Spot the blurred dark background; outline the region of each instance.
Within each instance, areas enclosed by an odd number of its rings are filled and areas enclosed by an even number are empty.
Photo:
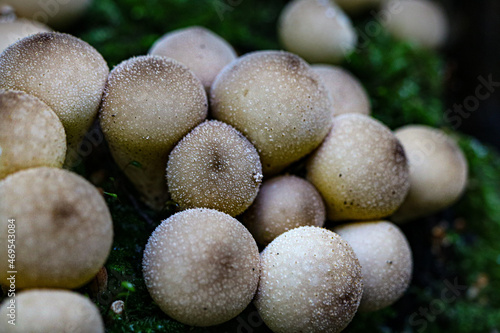
[[[483,141],[491,143],[500,149],[500,137],[499,132],[500,122],[500,0],[445,0],[444,2],[451,24],[451,35],[448,45],[444,51],[448,62],[449,76],[447,82],[445,98],[445,108],[452,109],[454,104],[462,104],[470,96],[475,96],[476,87],[480,84],[479,76],[486,78],[491,75],[494,81],[499,83],[490,97],[480,102],[478,110],[470,112],[470,117],[464,120],[458,130],[471,134]]]

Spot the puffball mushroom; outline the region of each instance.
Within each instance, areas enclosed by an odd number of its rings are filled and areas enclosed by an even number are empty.
[[[41,22],[55,28],[60,29],[68,27],[83,15],[93,0],[61,0],[51,1],[29,0],[0,0],[0,5],[10,5],[15,11],[16,15],[22,17]]]
[[[376,221],[372,222],[359,222],[342,225],[334,228],[333,231],[339,234],[353,249],[361,265],[363,281],[363,294],[359,308],[360,311],[375,311],[389,306],[399,299],[405,292],[411,280],[413,265],[411,249],[405,236],[397,226],[387,221]]]
[[[258,249],[254,239],[244,226],[231,216],[213,209],[190,209],[178,213],[163,221],[152,234],[145,248],[143,262],[143,269],[146,286],[153,299],[167,315],[187,325],[200,326],[208,326],[220,324],[233,318],[243,311],[251,301],[257,289],[260,271],[260,261]]]
[[[241,57],[227,66],[217,77],[211,89],[211,110],[213,117],[229,124],[241,132],[253,143],[260,155],[264,173],[269,175],[277,173],[293,162],[298,160],[314,150],[322,141],[331,127],[331,102],[325,87],[306,62],[299,57],[288,52],[272,51],[258,51]]]
[[[311,67],[314,72],[317,73],[329,92],[332,102],[334,115],[338,115],[348,113],[356,113],[369,115],[371,111],[369,97],[359,80],[347,71],[339,67],[328,65],[313,65]]]
[[[15,19],[17,20],[5,21],[0,20],[0,53],[4,50],[9,46],[22,39],[37,33],[45,32],[49,32],[52,30],[50,28],[41,23],[24,19]]]
[[[154,43],[149,53],[153,55],[165,56],[176,60],[182,63],[192,70],[201,81],[208,92],[216,76],[223,68],[237,57],[236,53],[230,44],[213,32],[205,28],[196,26],[177,30],[167,33]]]
[[[339,63],[350,53],[354,50],[357,42],[357,36],[351,21],[347,15],[332,1],[326,0],[294,0],[287,4],[280,15],[278,27],[279,38],[285,50],[289,51],[298,55],[310,63]]]
[[[448,21],[445,12],[437,3],[426,0],[392,0],[384,2],[382,9],[391,13],[383,23],[388,31],[397,38],[414,42],[419,45],[429,48],[437,48],[441,46],[445,43],[448,32]]]
[[[262,271],[258,289],[254,303],[261,317],[267,326],[275,333],[316,332],[340,332],[349,324],[356,312],[361,299],[363,286],[361,272],[361,267],[352,249],[345,240],[333,232],[322,228],[307,226],[297,228],[286,232],[274,239],[264,250],[261,254]]]
[[[0,90],[0,180],[8,175],[20,170],[39,166],[62,167],[66,153],[66,138],[63,126],[56,114],[44,103],[37,98],[22,92]]]
[[[466,188],[468,169],[466,158],[456,142],[443,131],[423,125],[409,125],[396,130],[395,134],[403,146],[407,154],[410,168],[410,190],[402,205],[391,219],[397,222],[402,222],[432,214],[449,206],[458,200]]]
[[[65,129],[68,146],[65,165],[70,167],[77,158],[78,146],[95,119],[101,99],[109,70],[103,57],[91,46],[78,38],[65,34],[48,32],[36,34],[25,38],[7,48],[0,56],[0,88],[23,91],[37,97],[48,105],[59,117]]]
[[[168,199],[168,192],[165,179],[168,155],[175,145],[191,130],[204,120],[207,115],[208,103],[206,93],[199,79],[185,66],[174,60],[158,56],[140,56],[124,61],[112,70],[107,83],[100,113],[100,124],[115,161],[134,185],[141,195],[144,202],[155,210],[161,210]]]
[[[320,147],[312,154],[306,167],[307,171],[307,179],[318,189],[326,203],[328,218],[333,221],[350,220],[366,220],[382,218],[393,214],[402,203],[409,189],[409,174],[407,161],[403,147],[391,131],[384,125],[378,121],[365,115],[355,114],[344,114],[334,118],[332,130]]]
[[[104,324],[98,309],[89,299],[75,292],[63,290],[34,289],[20,292],[15,298],[6,298],[0,306],[0,315],[4,318],[0,322],[0,331],[4,333],[29,332],[41,332],[62,333],[66,332],[79,333],[105,333]],[[18,314],[14,325],[8,323],[9,317],[9,309],[7,308],[12,300],[15,300],[15,304]]]
[[[241,215],[240,219],[253,235],[257,242],[266,245],[279,235],[289,230],[302,226],[310,225],[315,226],[322,227],[325,221],[325,208],[323,200],[318,192],[313,185],[304,179],[291,175],[283,175],[264,181],[257,197],[252,206]]]
[[[7,230],[8,219],[15,219],[16,239],[16,270],[21,273],[16,276],[16,287],[21,289],[26,288],[66,288],[71,289],[79,287],[90,281],[104,264],[110,251],[113,237],[112,220],[107,206],[102,196],[94,186],[77,174],[61,169],[42,167],[19,171],[0,181],[0,230]],[[7,278],[9,274],[7,251],[0,251],[0,279],[2,284],[8,283]],[[8,241],[8,233],[3,231],[0,235],[0,247],[7,249]]]
[[[172,198],[182,209],[193,208],[210,208],[219,210],[232,216],[238,215],[247,209],[252,203],[257,195],[262,179],[262,168],[259,156],[254,146],[240,133],[231,126],[219,121],[211,120],[200,124],[182,139],[175,147],[170,154],[167,166],[167,185]]]

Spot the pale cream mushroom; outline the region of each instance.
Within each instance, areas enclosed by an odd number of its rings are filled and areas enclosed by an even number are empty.
[[[224,67],[235,59],[237,55],[231,45],[219,36],[206,28],[194,26],[169,32],[156,41],[149,52],[150,54],[168,57],[177,60],[190,68],[201,81],[208,92],[216,76]]]
[[[23,91],[38,98],[48,105],[59,117],[65,129],[68,146],[65,165],[71,168],[75,162],[79,160],[78,152],[79,144],[94,121],[97,114],[109,70],[104,58],[91,46],[85,42],[71,35],[50,32],[36,34],[25,38],[7,48],[0,56],[0,88]]]
[[[20,289],[29,288],[77,288],[82,286],[93,278],[104,264],[110,252],[113,238],[113,227],[110,212],[102,196],[96,188],[81,176],[63,169],[40,167],[20,171],[10,175],[0,182],[0,229],[6,231],[10,219],[15,219],[15,268],[19,273],[16,277],[16,287]],[[9,274],[8,251],[0,251],[0,284],[5,285]],[[0,247],[8,249],[8,232],[1,232],[0,237]]]
[[[344,114],[334,118],[332,130],[320,147],[312,154],[307,165],[307,178],[319,191],[326,203],[328,218],[335,221],[346,220],[370,220],[382,218],[393,214],[402,203],[409,189],[409,174],[407,160],[404,150],[396,136],[384,125],[378,121],[365,115],[355,114]]]
[[[174,60],[158,56],[140,56],[123,62],[113,69],[109,76],[100,113],[100,124],[115,161],[139,192],[143,201],[155,210],[161,210],[169,198],[165,177],[169,153],[184,136],[206,118],[208,106],[206,93],[199,79],[185,66]]]
[[[217,77],[211,89],[211,110],[213,117],[233,126],[250,140],[260,155],[264,174],[276,174],[287,166],[313,151],[323,141],[331,126],[331,101],[324,85],[306,62],[299,57],[288,52],[272,51],[258,51],[241,57],[226,67]]]
[[[362,267],[363,285],[363,294],[359,308],[360,311],[375,311],[389,306],[398,300],[404,293],[408,287],[412,276],[413,263],[411,249],[405,236],[397,226],[387,221],[376,221],[372,222],[357,222],[338,226],[332,229],[341,236],[353,249]]]
[[[22,92],[0,90],[0,180],[8,175],[20,170],[39,166],[62,167],[66,154],[66,138],[63,126],[56,114],[44,103],[37,98]]]
[[[311,63],[329,63],[334,64],[339,63],[354,50],[357,43],[357,35],[350,19],[333,1],[327,0],[293,0],[286,5],[281,14],[279,19],[278,30],[280,40],[285,50],[296,54]]]
[[[402,222],[433,214],[455,203],[463,193],[467,185],[468,167],[465,156],[455,141],[443,131],[431,127],[420,125],[409,125],[396,130],[395,133],[407,153],[410,169],[410,190],[402,205],[391,219],[397,222]]]
[[[261,254],[262,271],[258,289],[254,303],[265,324],[275,333],[324,332],[340,332],[350,323],[358,308],[362,295],[363,285],[360,264],[351,246],[339,236],[333,232],[322,228],[308,226],[298,228],[285,232],[273,240],[264,250]]]
[[[233,318],[242,312],[253,299],[258,284],[260,271],[260,260],[257,245],[248,230],[234,218],[224,213],[210,209],[189,209],[176,214],[161,223],[152,234],[144,250],[143,269],[146,286],[153,299],[167,315],[185,324],[196,326],[210,326],[220,324]]]

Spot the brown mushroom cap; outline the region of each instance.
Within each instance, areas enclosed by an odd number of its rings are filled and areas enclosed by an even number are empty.
[[[278,28],[279,37],[283,46],[286,50],[296,54],[311,63],[339,63],[355,48],[357,40],[356,33],[348,16],[332,1],[306,0],[295,0],[288,3],[283,10],[280,16]]]
[[[7,230],[8,220],[14,218],[16,231],[16,269],[19,273],[16,277],[16,288],[77,288],[89,281],[99,270],[105,262],[111,249],[113,235],[112,220],[107,206],[102,196],[93,185],[80,176],[68,171],[60,169],[42,167],[19,171],[0,181],[0,230]],[[8,270],[7,251],[0,251],[0,279],[2,284],[7,283]],[[0,234],[0,246],[6,249],[8,240],[6,231]]]
[[[24,38],[40,32],[49,32],[52,30],[43,24],[25,19],[17,19],[10,21],[0,21],[0,53],[4,50],[9,46]]]
[[[340,332],[349,324],[356,312],[361,299],[363,286],[361,272],[361,267],[351,247],[338,235],[328,230],[321,228],[308,226],[298,228],[285,232],[273,240],[261,254],[262,271],[257,294],[255,300],[255,304],[260,315],[268,327],[276,333],[313,332]]]
[[[253,235],[257,242],[266,245],[279,235],[289,230],[302,226],[310,225],[315,226],[322,227],[325,220],[325,208],[323,200],[318,192],[311,183],[301,178],[291,175],[283,175],[264,181],[254,202],[246,212],[242,215],[240,219]]]
[[[442,7],[435,2],[424,0],[392,0],[390,1],[385,1],[382,10],[389,11],[393,8],[391,14],[387,16],[388,19],[383,22],[389,32],[399,39],[412,41],[422,46],[430,48],[436,48],[442,46],[446,40],[448,32],[448,23],[446,15]]]
[[[258,193],[262,178],[262,168],[259,156],[253,145],[240,133],[231,126],[219,121],[213,120],[200,124],[182,139],[170,153],[167,168],[167,184],[173,200],[179,204],[182,209],[193,208],[210,208],[219,210],[232,216],[239,215],[251,205]]]
[[[164,221],[151,235],[144,252],[143,269],[146,285],[153,299],[166,314],[183,323],[195,326],[210,326],[225,322],[241,313],[251,301],[257,288],[260,270],[260,260],[257,246],[251,235],[243,225],[227,214],[211,209],[189,209],[176,214]]]
[[[334,118],[332,130],[323,143],[310,158],[307,167],[307,179],[318,189],[326,203],[328,218],[335,221],[344,220],[366,220],[383,218],[392,214],[402,203],[409,189],[409,175],[407,161],[404,150],[398,140],[388,128],[378,121],[365,115],[355,114],[344,114]]]
[[[339,226],[332,229],[351,245],[362,267],[363,285],[363,294],[359,308],[360,311],[375,311],[391,305],[403,295],[411,280],[413,265],[411,249],[405,236],[397,226],[387,221],[364,222],[357,222]]]
[[[29,94],[37,97],[48,105],[59,117],[65,129],[68,145],[67,156],[72,156],[75,152],[84,135],[92,124],[96,116],[109,70],[103,57],[91,46],[85,42],[70,35],[50,32],[36,34],[23,39],[11,46],[0,54],[0,88],[24,91]],[[71,166],[72,160],[67,160],[65,164]]]
[[[205,28],[196,26],[177,30],[168,33],[155,42],[149,52],[153,55],[165,56],[176,60],[182,63],[192,70],[201,81],[208,92],[217,74],[228,64],[236,58],[236,53],[230,44],[213,32]]]
[[[6,298],[0,306],[0,314],[2,318],[0,322],[0,331],[4,333],[33,332],[48,332],[57,333],[61,332],[82,333],[105,333],[104,324],[98,309],[89,299],[75,292],[63,290],[38,290],[34,289],[21,292],[15,296],[16,314],[15,326],[8,323],[9,317],[9,310],[7,307],[12,298]]]
[[[313,65],[311,67],[314,72],[318,74],[329,92],[332,100],[333,110],[335,116],[347,113],[356,113],[368,115],[371,113],[370,100],[367,93],[359,80],[350,73],[342,68],[329,65]]]
[[[402,205],[391,219],[397,222],[402,222],[432,214],[449,206],[457,201],[466,188],[468,169],[466,158],[456,142],[444,132],[438,129],[420,125],[409,125],[396,130],[395,135],[401,142],[407,155],[410,169],[410,190]]]
[[[22,92],[0,90],[0,179],[4,179],[7,175],[23,169],[40,166],[57,167],[62,167],[66,154],[66,138],[63,126],[55,113],[44,103],[37,98]]]
[[[85,12],[85,11],[93,0],[59,0],[53,1],[27,0],[1,0],[1,5],[9,5],[14,9],[17,16],[24,17],[33,20],[39,21],[52,27],[60,29],[68,26],[77,21]]]
[[[258,51],[241,57],[226,67],[216,78],[211,91],[211,109],[213,117],[231,125],[241,132],[254,144],[261,158],[264,174],[275,174],[293,162],[308,154],[321,143],[331,126],[331,104],[325,87],[306,62],[297,56],[287,52],[271,51]]]
[[[124,61],[112,70],[106,87],[100,114],[100,123],[114,159],[140,193],[144,201],[154,209],[161,210],[168,199],[168,194],[165,177],[168,155],[178,141],[206,118],[208,106],[206,93],[199,79],[185,66],[174,60],[158,56],[141,56]]]

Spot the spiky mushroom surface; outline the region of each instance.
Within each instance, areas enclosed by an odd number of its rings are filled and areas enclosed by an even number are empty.
[[[25,19],[17,19],[4,21],[0,19],[0,53],[4,50],[9,46],[24,38],[37,33],[44,32],[48,32],[52,31],[50,28],[43,24],[38,22]]]
[[[102,196],[95,187],[82,177],[69,171],[54,168],[40,167],[20,171],[5,178],[0,183],[0,229],[6,231],[10,219],[15,219],[16,241],[16,269],[19,273],[16,277],[16,287],[20,289],[29,288],[77,288],[90,281],[104,264],[110,252],[113,238],[113,226],[109,210]],[[6,284],[8,275],[8,252],[3,250],[0,254],[0,278],[2,284]],[[0,247],[7,249],[8,233],[3,231],[0,235]]]
[[[333,232],[322,228],[306,226],[291,230],[279,236],[270,243],[261,254],[262,273],[257,294],[255,300],[255,304],[263,320],[274,333],[324,332],[340,332],[346,327],[355,315],[361,299],[363,286],[361,272],[361,267],[351,247],[339,236]]]
[[[391,215],[402,203],[409,189],[409,174],[407,160],[403,147],[393,133],[384,125],[378,121],[365,115],[355,114],[344,114],[334,118],[332,130],[325,140],[309,159],[307,167],[307,179],[318,189],[326,203],[328,218],[332,220],[366,220],[382,218]]]
[[[196,326],[210,326],[225,322],[241,313],[251,301],[256,291],[260,272],[260,261],[258,249],[254,239],[243,225],[227,214],[212,209],[189,209],[176,214],[164,221],[151,235],[144,252],[143,269],[146,285],[151,296],[164,312],[173,318],[185,324]]]
[[[56,114],[44,103],[37,98],[23,92],[13,91],[0,91],[0,180],[8,175],[20,170],[39,166],[62,167],[66,154],[66,137],[63,126]]]
[[[283,175],[264,181],[255,201],[249,209],[242,214],[239,218],[253,235],[257,242],[266,245],[279,235],[289,230],[302,226],[310,225],[322,227],[325,221],[325,206],[321,196],[312,184],[304,179],[291,175]]]
[[[216,78],[211,91],[211,110],[213,117],[231,125],[241,132],[254,144],[261,158],[264,174],[275,174],[293,162],[305,156],[317,147],[327,134],[331,126],[331,104],[326,88],[307,63],[299,57],[288,52],[270,51],[259,51],[247,54],[228,65]]]
[[[199,79],[185,66],[174,60],[158,56],[140,56],[124,61],[112,70],[106,87],[99,118],[102,129],[115,161],[135,186],[141,195],[144,202],[156,210],[161,210],[168,199],[168,193],[165,177],[168,155],[178,141],[206,118],[208,106],[206,93]]]
[[[65,128],[68,145],[66,165],[71,166],[78,158],[78,146],[85,134],[92,124],[96,117],[109,71],[107,64],[101,55],[89,44],[71,35],[52,32],[36,34],[23,39],[7,48],[0,56],[0,88],[23,91],[38,98],[44,102],[57,114]]]
[[[262,168],[259,156],[254,146],[239,132],[229,125],[219,121],[213,120],[202,123],[194,129],[179,142],[170,154],[167,166],[167,184],[173,200],[179,204],[182,209],[191,208],[210,208],[219,210],[233,216],[239,215],[251,205],[257,195],[262,179]]]

